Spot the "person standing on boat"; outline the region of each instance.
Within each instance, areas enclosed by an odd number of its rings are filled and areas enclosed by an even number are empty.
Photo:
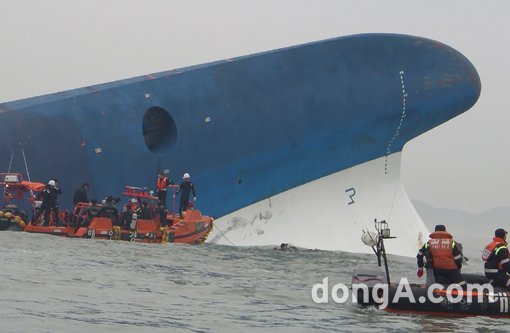
[[[78,203],[89,203],[87,191],[89,187],[89,185],[88,183],[84,183],[80,188],[76,190],[73,199],[73,203],[75,207]]]
[[[462,265],[462,255],[455,243],[451,234],[447,233],[445,225],[436,225],[435,230],[430,236],[430,240],[420,249],[417,255],[417,262],[418,266],[417,277],[423,277],[424,257],[427,258],[427,262],[433,268],[435,280],[436,282],[448,284],[455,283],[464,288],[466,286],[466,282],[460,272]]]
[[[160,201],[159,201],[156,208],[157,208],[157,213],[159,214],[160,220],[160,227],[166,227],[167,225],[167,221],[166,217],[167,217],[168,210],[164,203]]]
[[[126,209],[123,213],[121,217],[120,225],[122,229],[129,230],[130,230],[132,219],[133,221],[133,215],[137,216],[133,209],[132,210],[133,206],[129,203],[126,205]]]
[[[500,228],[495,231],[495,234],[492,241],[485,247],[482,254],[482,258],[485,262],[484,266],[485,276],[491,280],[492,285],[510,288],[510,256],[506,240],[507,233],[504,229]]]
[[[43,226],[49,226],[49,216],[51,211],[53,211],[54,217],[54,224],[57,225],[58,223],[58,195],[62,194],[62,193],[59,187],[57,187],[55,180],[50,180],[47,185],[44,189],[40,194],[42,201],[41,207],[39,212],[37,216],[34,220],[36,223],[42,213],[44,212],[44,219]]]
[[[161,171],[158,176],[156,184],[157,191],[157,195],[160,202],[164,203],[165,207],[166,207],[167,190],[170,185],[173,185],[173,183],[169,178],[165,176],[165,172]]]
[[[196,201],[196,194],[195,189],[193,184],[190,180],[190,176],[188,172],[183,175],[183,182],[181,182],[177,191],[174,195],[174,198],[177,194],[181,193],[179,208],[179,213],[182,218],[182,212],[187,210],[190,194],[192,191],[193,195],[193,200]]]

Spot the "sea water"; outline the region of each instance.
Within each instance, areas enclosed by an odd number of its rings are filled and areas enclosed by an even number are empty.
[[[271,247],[238,247],[211,245],[148,244],[65,238],[56,236],[0,231],[0,332],[293,332],[482,332],[490,329],[503,332],[510,326],[510,319],[495,319],[479,317],[463,318],[441,318],[419,315],[395,315],[373,308],[362,308],[351,302],[338,304],[329,297],[329,303],[316,304],[312,298],[312,287],[327,277],[330,288],[336,283],[351,284],[352,270],[360,263],[375,263],[375,255],[298,249],[285,251],[275,250]],[[415,258],[389,256],[392,280],[408,275],[410,282],[417,282]],[[463,270],[481,273],[482,263],[475,258]]]

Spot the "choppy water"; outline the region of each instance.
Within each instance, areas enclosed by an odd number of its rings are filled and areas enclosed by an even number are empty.
[[[0,232],[0,332],[294,332],[474,332],[483,332],[491,328],[502,332],[507,330],[510,320],[481,318],[450,319],[413,315],[394,315],[375,309],[362,309],[352,304],[337,304],[332,301],[327,304],[316,304],[312,301],[311,288],[325,277],[329,278],[330,286],[335,283],[350,284],[352,269],[358,264],[374,260],[374,255],[366,255],[304,250],[283,252],[267,248],[238,248],[214,245],[193,246],[169,244],[155,245],[93,240],[72,239],[18,232]],[[409,275],[414,282],[415,262],[413,258],[391,257],[392,276]],[[480,262],[467,267],[468,271],[479,272]]]

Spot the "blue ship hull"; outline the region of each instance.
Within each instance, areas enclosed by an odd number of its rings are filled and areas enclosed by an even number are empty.
[[[0,167],[7,170],[12,152],[19,152],[20,142],[26,153],[31,178],[42,181],[57,178],[63,190],[61,204],[70,208],[73,191],[83,182],[91,183],[90,196],[97,198],[120,193],[125,185],[154,187],[158,170],[171,169],[170,178],[179,183],[183,172],[190,172],[198,193],[197,207],[210,216],[220,217],[277,194],[351,167],[401,151],[407,141],[468,110],[478,99],[481,87],[479,76],[471,63],[459,52],[439,42],[412,36],[389,34],[364,34],[338,38],[124,80],[0,104],[1,132]],[[10,169],[18,171],[25,169],[22,158],[16,153]]]

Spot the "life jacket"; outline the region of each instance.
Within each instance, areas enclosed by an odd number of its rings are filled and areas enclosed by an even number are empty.
[[[158,177],[157,184],[157,189],[160,191],[167,191],[168,181],[167,177],[163,176],[164,177]]]
[[[486,261],[485,269],[486,273],[497,273],[492,266],[494,265],[487,265],[492,261],[497,263],[497,268],[500,270],[504,270],[503,263],[497,260],[497,254],[501,249],[506,248],[506,244],[507,244],[505,240],[498,237],[493,237],[493,241],[487,245],[484,249],[482,253],[482,260]],[[490,256],[494,253],[494,256]],[[492,258],[494,260],[488,260]]]
[[[436,269],[458,269],[453,254],[453,249],[454,243],[452,235],[447,232],[443,231],[434,231],[430,236],[431,239],[428,242],[428,248],[433,260],[433,267]]]

